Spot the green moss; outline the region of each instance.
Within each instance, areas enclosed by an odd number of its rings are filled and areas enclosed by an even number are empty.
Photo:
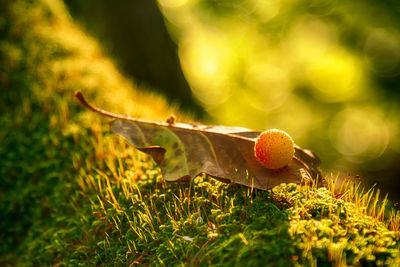
[[[72,96],[75,89],[79,89],[101,106],[122,113],[130,112],[134,115],[159,120],[167,117],[173,110],[159,97],[142,93],[124,79],[91,39],[85,36],[72,22],[62,4],[58,0],[38,1],[5,1],[0,14],[0,97],[4,101],[0,108],[0,175],[1,179],[0,208],[0,265],[128,265],[135,263],[150,265],[268,265],[282,266],[347,264],[368,266],[399,265],[398,216],[391,219],[385,219],[385,207],[379,209],[379,203],[372,199],[373,194],[348,185],[336,193],[329,184],[324,187],[305,185],[283,184],[269,191],[260,191],[235,185],[227,185],[205,176],[201,176],[186,184],[166,183],[152,160],[128,146],[123,141],[107,132],[107,121],[75,104]]]
[[[342,264],[355,265],[361,263],[368,266],[376,264],[381,265],[399,265],[399,247],[398,238],[393,231],[389,231],[386,224],[377,219],[377,214],[372,215],[373,211],[368,212],[374,204],[362,206],[360,201],[349,202],[337,197],[325,187],[298,187],[292,184],[288,185],[283,184],[273,189],[274,194],[284,199],[292,201],[292,206],[286,210],[290,213],[290,225],[289,234],[298,242],[298,246],[309,262],[316,261],[318,265]],[[364,194],[360,197],[367,197],[368,193]]]

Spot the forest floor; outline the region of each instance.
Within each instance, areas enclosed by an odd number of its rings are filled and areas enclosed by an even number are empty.
[[[267,191],[257,190],[233,184],[225,184],[203,175],[188,183],[168,183],[163,180],[160,170],[152,160],[109,132],[107,120],[81,107],[73,98],[74,91],[79,89],[97,105],[116,112],[146,119],[165,120],[171,113],[178,114],[178,120],[187,121],[191,118],[169,106],[161,97],[145,93],[123,77],[94,41],[75,25],[61,1],[57,0],[35,1],[4,1],[0,8],[0,100],[0,175],[1,179],[0,208],[0,265],[91,265],[188,265],[265,266],[400,266],[400,215],[377,190],[364,190],[357,181],[350,180],[339,181],[327,176],[322,183],[304,184],[283,184]]]

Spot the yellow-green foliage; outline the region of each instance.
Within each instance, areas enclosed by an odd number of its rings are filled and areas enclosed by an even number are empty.
[[[64,7],[58,0],[34,1],[19,0],[5,2],[0,8],[0,95],[2,102],[0,109],[0,175],[1,183],[0,208],[0,265],[130,265],[134,264],[173,265],[201,265],[256,266],[269,264],[279,266],[361,264],[366,266],[383,265],[399,265],[399,215],[394,211],[390,219],[385,206],[372,191],[364,192],[356,185],[346,183],[335,189],[335,182],[327,182],[325,186],[284,184],[269,191],[260,191],[235,185],[227,185],[203,175],[186,184],[165,183],[159,170],[150,158],[138,152],[107,130],[107,121],[77,105],[73,98],[73,92],[78,89],[99,106],[124,114],[128,112],[133,116],[159,120],[165,119],[173,111],[161,98],[140,92],[128,81],[122,77],[93,41],[73,24]]]
[[[77,176],[84,171],[90,173],[96,167],[101,169],[107,165],[109,161],[117,159],[113,148],[119,144],[118,138],[112,138],[107,134],[108,128],[105,120],[79,106],[73,97],[74,90],[79,89],[100,105],[122,113],[129,113],[134,116],[156,119],[165,119],[173,110],[160,97],[141,92],[132,83],[121,76],[111,61],[106,58],[93,40],[85,35],[72,21],[61,1],[3,1],[1,5],[0,20],[0,116],[0,158],[1,192],[0,253],[15,261],[16,255],[22,255],[29,262],[36,258],[55,262],[60,253],[67,255],[70,251],[62,246],[59,242],[81,243],[82,235],[91,235],[83,231],[78,232],[73,229],[84,227],[80,223],[82,214],[90,212],[90,203],[87,196],[78,190]],[[76,236],[66,238],[72,233]]]
[[[302,256],[308,259],[309,264],[316,263],[322,259],[330,261],[333,265],[340,266],[359,263],[364,264],[375,262],[378,266],[387,265],[395,266],[399,265],[398,229],[392,222],[399,219],[391,214],[385,217],[384,213],[387,208],[387,198],[379,200],[379,192],[371,189],[367,192],[360,188],[360,183],[349,179],[338,183],[336,179],[331,178],[318,186],[316,182],[311,185],[306,184],[300,186],[283,184],[273,189],[274,198],[280,202],[288,203],[290,215],[290,227],[289,231],[292,237],[298,238],[300,242],[298,246],[302,251]],[[389,254],[396,255],[396,259],[386,260]]]

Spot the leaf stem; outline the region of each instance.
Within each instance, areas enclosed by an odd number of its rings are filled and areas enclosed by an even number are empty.
[[[82,94],[79,90],[75,92],[75,96],[82,105],[91,110],[102,115],[115,119],[126,120],[141,123],[154,125],[161,126],[169,126],[169,124],[167,125],[166,123],[151,121],[139,119],[128,116],[121,115],[104,110],[90,104],[87,101]]]
[[[82,105],[91,110],[102,115],[115,119],[130,121],[144,124],[172,128],[185,130],[190,131],[202,132],[207,133],[212,133],[220,135],[229,136],[233,138],[254,142],[256,139],[241,136],[229,133],[219,133],[215,131],[210,131],[206,129],[197,128],[192,125],[183,123],[176,123],[172,124],[164,122],[161,122],[146,120],[135,118],[128,116],[121,115],[104,110],[92,105],[87,102],[82,93],[78,89],[74,95]]]

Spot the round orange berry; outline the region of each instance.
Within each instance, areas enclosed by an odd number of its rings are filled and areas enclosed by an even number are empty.
[[[295,150],[293,140],[290,135],[285,132],[281,130],[275,129],[270,129],[260,134],[256,141],[254,148],[254,152],[256,157],[261,164],[267,168],[272,169],[279,169],[285,167],[293,158]]]

